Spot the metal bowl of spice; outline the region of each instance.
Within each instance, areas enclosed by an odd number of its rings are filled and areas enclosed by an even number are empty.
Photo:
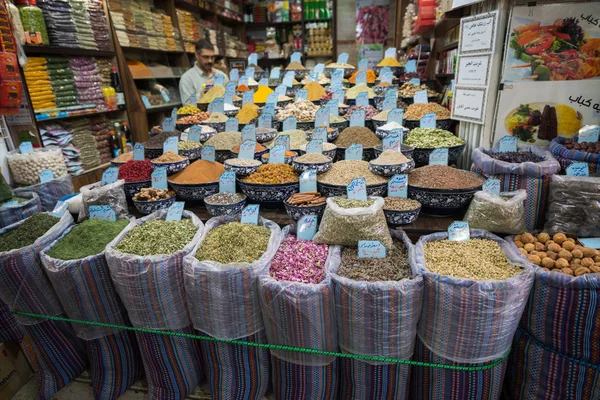
[[[294,220],[299,221],[304,215],[317,215],[317,219],[320,220],[326,207],[326,198],[318,192],[306,192],[302,193],[296,193],[284,201],[284,206],[289,217]]]
[[[399,197],[386,197],[383,209],[388,225],[393,226],[410,224],[416,220],[421,210],[421,204],[416,200]]]
[[[262,164],[261,160],[252,159],[248,159],[232,158],[224,161],[224,166],[225,170],[229,170],[234,171],[237,177],[243,177],[248,176],[255,172]]]
[[[332,141],[336,139],[339,136],[340,130],[339,128],[329,126],[326,131],[327,133],[327,139],[328,141]],[[311,141],[314,130],[315,129],[306,132],[306,139],[307,141]]]
[[[228,193],[225,192],[221,193],[217,193],[207,197],[204,200],[207,210],[213,217],[224,216],[231,216],[240,214],[246,203],[247,196],[245,194],[235,193]]]
[[[481,190],[485,179],[478,174],[442,165],[430,165],[414,169],[409,174],[408,197],[417,200],[422,204],[424,212],[435,215],[451,215],[463,209],[468,206],[473,197],[475,192]]]
[[[174,152],[168,151],[159,157],[152,160],[152,164],[153,168],[162,167],[166,168],[168,176],[178,172],[182,170],[189,165],[190,161],[188,157],[183,157]]]
[[[164,190],[152,188],[143,188],[138,193],[133,196],[132,200],[137,210],[142,214],[147,215],[159,210],[169,208],[176,200],[175,192],[171,190],[165,189]]]
[[[332,158],[326,156],[320,153],[310,153],[297,157],[293,160],[292,165],[296,171],[301,173],[307,170],[315,169],[317,174],[323,173],[328,171],[332,168],[333,164]]]

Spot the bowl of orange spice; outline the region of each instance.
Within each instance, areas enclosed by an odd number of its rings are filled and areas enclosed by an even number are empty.
[[[168,184],[176,193],[178,198],[185,200],[202,200],[206,197],[219,191],[219,179],[225,170],[223,164],[216,162],[212,162],[205,160],[197,160],[181,171],[168,177]]]

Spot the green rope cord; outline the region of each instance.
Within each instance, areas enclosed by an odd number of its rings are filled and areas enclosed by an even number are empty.
[[[491,369],[500,365],[508,358],[509,352],[503,357],[488,364],[477,366],[465,366],[423,362],[385,357],[333,352],[292,346],[250,342],[239,340],[225,340],[207,336],[160,330],[117,325],[113,324],[66,318],[13,310],[12,313],[18,315],[42,319],[96,326],[107,328],[125,330],[153,334],[181,337],[191,339],[261,348],[266,349],[304,353],[354,359],[392,364],[401,364],[420,367],[439,368],[460,371],[479,371]]]

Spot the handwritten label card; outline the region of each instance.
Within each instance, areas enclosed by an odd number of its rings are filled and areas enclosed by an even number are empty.
[[[307,100],[307,94],[308,94],[306,89],[299,89],[295,96],[295,101],[297,102],[301,100]]]
[[[292,130],[296,130],[297,125],[297,121],[296,117],[287,117],[283,122],[283,131]]]
[[[300,177],[300,192],[302,193],[309,192],[313,192],[317,191],[317,185],[316,180],[317,174],[315,169],[311,169],[303,172]]]
[[[587,143],[594,142],[598,142],[600,134],[600,126],[587,126],[579,130],[578,139],[578,143],[589,142]],[[600,113],[600,109],[596,111]]]
[[[306,146],[306,153],[309,154],[315,153],[322,154],[323,148],[323,141],[318,139],[312,139]]]
[[[248,103],[253,104],[254,100],[254,93],[251,89],[250,91],[246,91],[243,95],[242,100],[243,105],[247,104]]]
[[[239,85],[243,85],[248,86],[248,77],[245,75],[243,75],[239,80]]]
[[[318,127],[313,130],[312,135],[312,140],[321,140],[323,144],[324,143],[327,142],[327,128],[325,127]]]
[[[324,72],[325,64],[321,63],[319,63],[314,67],[313,71],[318,74],[322,74]]]
[[[337,101],[332,99],[333,100],[328,101],[327,105],[328,111],[329,109],[329,114],[335,116],[339,116],[339,105]]]
[[[259,211],[259,205],[257,204],[250,204],[252,205],[248,205],[242,210],[241,217],[241,223],[252,224],[257,225],[258,223]]]
[[[390,134],[384,138],[382,142],[383,150],[392,150],[399,151],[401,150],[402,136],[400,135],[394,134]]]
[[[294,77],[292,73],[292,75],[286,74],[284,77],[282,84],[287,87],[290,88],[293,86],[293,81]]]
[[[367,107],[369,104],[369,99],[368,92],[362,92],[358,94],[355,100],[357,106]]]
[[[366,182],[365,178],[356,178],[351,181],[351,183],[347,185],[347,195],[349,199],[362,200],[367,200]]]
[[[332,74],[331,79],[331,86],[335,85],[339,85],[341,87],[344,71],[342,68],[336,68]]]
[[[421,82],[419,78],[412,78],[409,80],[409,84],[410,83],[414,85],[419,86],[421,85]]]
[[[201,131],[201,127],[198,125],[194,125],[188,129],[187,140],[191,141],[200,142]]]
[[[258,56],[257,53],[251,53],[248,57],[248,65],[257,65]]]
[[[230,117],[226,122],[226,131],[234,132],[238,132],[239,130],[239,122],[238,118],[234,117]]]
[[[299,221],[298,224],[297,235],[299,239],[306,240],[312,240],[317,230],[317,215],[312,214],[308,215],[304,215]]]
[[[164,167],[159,167],[154,169],[151,175],[152,187],[158,189],[167,189],[167,175],[166,168]]]
[[[170,117],[168,117],[163,120],[162,125],[163,132],[168,132],[166,133],[174,132],[176,123],[176,120]]]
[[[213,146],[204,146],[201,150],[201,159],[204,160],[211,162],[215,162],[215,147]]]
[[[287,92],[287,87],[284,85],[282,84],[276,87],[275,91],[278,95],[279,96],[285,96]]]
[[[396,48],[394,47],[389,47],[389,48],[385,50],[384,57],[385,58],[391,58],[396,59]]]
[[[271,103],[269,103],[264,106],[262,110],[261,115],[270,115],[272,118],[275,114],[275,104]]]
[[[209,113],[213,113],[217,112],[222,113],[224,112],[224,98],[221,97],[214,100],[210,103],[208,107],[208,111]]]
[[[396,107],[397,103],[397,101],[395,98],[391,97],[392,98],[386,97],[385,97],[382,104],[382,110],[384,111],[391,110]]]
[[[290,62],[295,62],[300,63],[301,61],[301,53],[299,52],[295,52],[291,54],[290,58]]]
[[[2,204],[0,208],[5,208],[14,207],[19,205],[19,202],[16,200],[10,200],[12,201],[7,201]]]
[[[314,72],[309,75],[308,82],[314,82],[312,81],[317,82],[318,80],[318,73],[317,73]]]
[[[258,85],[261,86],[268,86],[268,80],[267,78],[263,78],[259,80]]]
[[[114,167],[113,167],[106,169],[102,175],[101,184],[102,185],[110,184],[116,182],[118,175],[118,168]]]
[[[272,124],[272,116],[269,114],[263,114],[259,117],[258,122],[258,126],[261,128],[271,128]]]
[[[284,146],[286,151],[289,151],[290,149],[290,136],[286,134],[281,134],[276,138],[274,143],[276,147],[278,145],[282,145]]]
[[[167,221],[180,221],[184,210],[184,206],[185,202],[180,201],[176,201],[168,208],[167,213],[165,219]]]
[[[455,221],[449,226],[448,231],[448,240],[455,241],[466,241],[470,240],[470,235],[469,226],[466,221]]]
[[[254,79],[255,77],[255,68],[253,67],[248,67],[245,71],[245,75],[249,78]]]
[[[139,161],[144,160],[145,155],[144,148],[143,144],[139,143],[137,143],[134,145],[133,152],[133,159]]]
[[[385,82],[391,84],[392,84],[393,79],[393,75],[392,71],[388,69],[387,71],[383,71],[383,69],[380,73],[380,78],[381,82]]]
[[[24,142],[19,145],[19,147],[21,154],[27,154],[34,151],[33,150],[32,142],[28,141],[29,142]]]
[[[486,192],[494,195],[499,196],[500,192],[500,180],[496,178],[488,178],[484,183],[482,188],[484,192]]]
[[[423,116],[420,120],[420,127],[423,128],[436,128],[436,114],[434,113],[428,113]]]
[[[89,208],[90,219],[101,219],[109,221],[116,221],[116,215],[113,209],[108,205],[90,205]]]
[[[68,208],[69,204],[68,200],[65,201],[59,200],[55,205],[54,209],[52,210],[51,215],[58,218],[61,218],[64,214]],[[5,204],[3,207],[6,207],[6,202]],[[17,205],[19,203],[15,201]]]
[[[368,68],[368,59],[364,58],[362,59],[360,59],[358,65],[358,70],[361,71],[366,71]],[[357,79],[356,84],[359,84]]]
[[[502,137],[499,141],[499,146],[498,151],[501,152],[516,152],[517,150],[517,141],[518,141],[517,137],[507,135],[507,136]]]
[[[566,168],[566,175],[569,176],[585,176],[583,177],[589,176],[589,167],[587,163],[585,162],[574,162]]]
[[[178,153],[178,137],[174,136],[170,137],[168,137],[163,144],[163,153],[165,153],[169,151],[176,153]]]
[[[256,142],[251,140],[250,140],[243,142],[240,146],[240,150],[238,154],[238,157],[244,159],[254,159],[256,146]]]
[[[246,124],[242,130],[241,135],[242,142],[248,141],[248,140],[252,141],[256,141],[256,128],[254,124]]]
[[[400,108],[395,108],[389,111],[388,115],[387,122],[395,122],[401,124],[402,124],[403,120],[403,118],[404,110]]]
[[[214,81],[214,85],[224,86],[224,75],[218,74],[215,77]]]
[[[315,116],[315,126],[319,127],[324,126],[328,127],[329,125],[329,115],[330,113],[328,108],[326,107],[321,107],[316,111]]]
[[[347,64],[348,62],[349,54],[344,52],[345,53],[341,53],[338,55],[337,62],[339,64]]]
[[[44,169],[40,174],[40,181],[41,183],[45,183],[50,181],[54,179],[54,173],[52,170]]]
[[[235,82],[239,80],[239,70],[235,68],[232,68],[230,72],[230,80]]]
[[[430,153],[429,158],[429,165],[448,165],[448,148],[437,148],[439,149],[435,149]]]
[[[281,68],[279,67],[274,67],[270,72],[270,78],[273,79],[279,79],[280,77],[281,72]]]
[[[364,127],[365,125],[365,117],[366,113],[364,109],[359,109],[361,110],[355,110],[350,116],[350,126],[354,127],[355,126],[359,126]]]
[[[408,178],[408,174],[395,174],[388,182],[388,196],[393,197],[400,197],[407,198]]]
[[[358,258],[386,258],[386,249],[384,245],[379,241],[363,240],[358,240]]]
[[[345,150],[345,160],[362,160],[363,154],[363,146],[360,144],[356,143],[351,145]]]
[[[236,193],[236,176],[234,171],[226,171],[219,177],[219,192],[224,193]]]
[[[226,92],[230,92],[235,93],[236,89],[236,83],[231,81],[227,83],[225,87],[226,88]]]
[[[416,73],[417,69],[417,67],[416,60],[408,60],[405,66],[405,69],[406,73]]]
[[[366,72],[362,71],[358,73],[356,77],[356,85],[365,84],[366,86],[367,82]]]
[[[428,102],[427,90],[422,90],[418,92],[413,96],[414,102],[414,103],[423,104],[429,103]]]
[[[278,101],[278,96],[279,96],[277,92],[273,92],[275,93],[271,93],[267,98],[266,104],[272,104],[276,105]]]
[[[148,108],[152,107],[152,106],[147,96],[143,95],[141,96],[142,100],[142,101],[145,107]]]
[[[333,90],[332,99],[332,100],[336,100],[338,104],[344,104],[345,98],[345,94],[343,89],[338,89],[334,91]]]
[[[269,163],[278,163],[282,164],[285,162],[285,158],[286,148],[284,145],[275,145],[270,151],[269,159]]]

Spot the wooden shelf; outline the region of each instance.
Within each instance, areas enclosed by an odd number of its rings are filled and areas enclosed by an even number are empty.
[[[330,19],[319,19],[303,20],[304,23],[323,22],[330,22],[332,21],[331,17]]]
[[[437,50],[438,54],[440,52],[448,51],[453,49],[458,48],[458,41],[456,41],[443,46]]]
[[[136,80],[147,80],[166,79],[179,79],[182,77],[179,75],[175,76],[169,76],[151,77],[147,77],[133,78],[134,82]]]
[[[306,55],[303,57],[307,59],[316,58],[330,58],[334,55],[330,54],[325,54],[327,55]]]
[[[204,12],[205,13],[211,13],[211,11],[201,8],[196,4],[192,4],[184,1],[179,0],[175,0],[174,3],[175,7],[181,9],[191,12],[197,13],[200,14]]]
[[[36,122],[42,122],[58,120],[62,120],[78,118],[90,117],[100,115],[117,112],[126,110],[117,109],[115,110],[96,111],[90,112],[82,112],[78,114],[69,115],[65,116],[61,116],[39,119],[36,117]]]
[[[261,29],[270,26],[277,27],[281,27],[292,26],[296,24],[300,24],[303,22],[301,21],[288,21],[284,22],[267,22],[247,23],[245,27],[249,30],[254,29]]]
[[[435,74],[436,78],[444,79],[445,78],[449,78],[451,79],[455,77],[455,73],[441,73],[439,74]]]
[[[121,48],[125,51],[139,51],[155,53],[174,54],[183,54],[186,52],[183,50],[164,50],[145,48],[137,47],[121,46]]]
[[[158,112],[162,111],[169,110],[176,107],[180,107],[182,103],[180,102],[172,102],[174,103],[169,103],[161,105],[153,106],[145,109],[149,113],[154,112]]]
[[[90,49],[78,48],[63,47],[53,46],[46,46],[24,45],[23,48],[26,54],[30,55],[35,54],[45,54],[62,55],[79,56],[83,56],[108,57],[115,57],[115,51],[103,51]]]

